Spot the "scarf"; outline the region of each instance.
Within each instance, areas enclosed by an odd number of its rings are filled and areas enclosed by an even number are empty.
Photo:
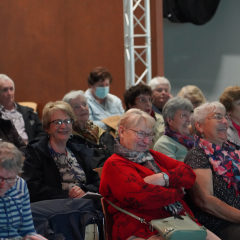
[[[228,188],[233,187],[235,190],[237,196],[240,192],[240,146],[239,146],[232,142],[228,140],[224,142],[222,147],[213,143],[211,143],[197,135],[195,135],[195,145],[198,146],[204,150],[204,152],[208,158],[210,163],[212,166],[214,171],[219,175],[227,182],[228,186]]]
[[[194,146],[194,138],[192,136],[188,135],[182,135],[174,131],[173,131],[167,127],[165,129],[164,135],[168,136],[169,137],[179,143],[184,146],[189,150]]]
[[[161,170],[156,163],[149,150],[145,151],[146,152],[133,151],[123,146],[120,142],[119,136],[118,138],[115,138],[114,150],[114,154],[115,153],[135,163],[137,163],[153,171],[155,174],[163,172]],[[177,201],[175,203],[164,206],[164,209],[170,213],[172,215],[178,215],[183,209],[183,207],[181,203]]]
[[[73,129],[74,130],[85,138],[92,141],[96,143],[98,142],[99,128],[98,126],[93,123],[93,122],[89,120],[88,122],[87,120],[87,127],[84,129],[80,128],[80,126],[76,123],[74,124]]]

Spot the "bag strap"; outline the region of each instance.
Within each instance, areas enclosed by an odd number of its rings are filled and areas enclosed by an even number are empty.
[[[148,225],[152,225],[144,220],[146,219],[144,219],[139,217],[121,208],[116,206],[116,205],[111,202],[105,198],[106,201],[115,208],[120,211],[138,220],[142,223],[144,223]]]

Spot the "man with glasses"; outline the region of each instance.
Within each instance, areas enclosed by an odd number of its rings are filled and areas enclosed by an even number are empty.
[[[1,115],[3,119],[12,121],[19,134],[25,142],[27,142],[32,139],[41,137],[41,136],[45,135],[42,126],[42,124],[37,114],[33,112],[33,109],[28,107],[22,106],[15,102],[14,101],[15,88],[14,83],[9,77],[4,74],[0,74],[0,109]]]

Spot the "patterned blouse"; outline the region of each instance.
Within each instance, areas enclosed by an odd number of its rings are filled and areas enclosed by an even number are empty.
[[[71,150],[67,148],[67,155],[63,153],[57,153],[51,146],[49,142],[48,143],[48,149],[58,168],[61,176],[62,188],[62,190],[66,190],[70,191],[74,186],[77,186],[82,187],[80,186],[86,183],[86,176],[84,171],[78,162]]]
[[[233,187],[229,188],[226,182],[223,178],[213,171],[212,166],[209,161],[204,152],[200,147],[196,146],[191,150],[187,154],[184,162],[191,166],[194,169],[212,169],[213,183],[214,196],[229,205],[240,210],[240,195],[237,196]],[[214,227],[217,227],[225,223],[228,223],[228,221],[219,218],[205,212],[194,206],[193,202],[191,200],[189,195],[187,193],[186,199],[185,199],[187,203],[200,223],[210,230]]]

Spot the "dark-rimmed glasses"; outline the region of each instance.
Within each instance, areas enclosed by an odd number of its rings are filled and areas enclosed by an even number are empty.
[[[2,181],[6,181],[8,184],[12,184],[16,183],[16,182],[19,178],[19,176],[15,177],[17,178],[6,178],[0,177],[0,184]]]
[[[127,129],[133,131],[136,133],[136,134],[139,140],[140,139],[144,139],[146,137],[150,140],[152,140],[154,138],[155,134],[153,132],[149,133],[147,133],[143,131],[138,131],[131,129]]]
[[[67,126],[71,125],[73,123],[73,119],[67,119],[63,120],[59,119],[57,119],[52,121],[49,123],[53,123],[56,127],[60,127],[63,123]]]

